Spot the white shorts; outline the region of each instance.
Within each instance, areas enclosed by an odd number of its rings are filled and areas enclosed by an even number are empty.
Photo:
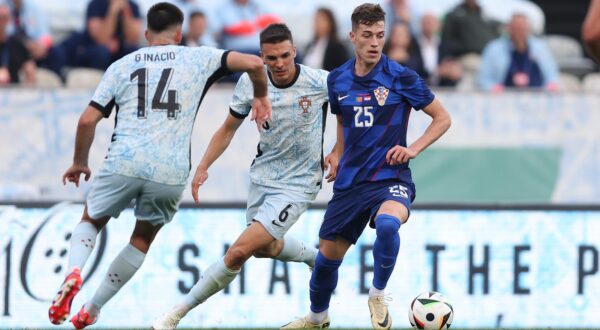
[[[269,233],[277,240],[283,238],[284,235],[299,218],[304,211],[306,211],[310,204],[316,197],[317,193],[309,194],[302,192],[263,186],[251,182],[249,189],[247,207],[247,224],[250,225],[254,221],[260,222]]]
[[[87,197],[87,211],[89,216],[93,219],[98,219],[102,217],[109,216],[117,218],[124,209],[128,207],[133,199],[136,199],[134,213],[137,219],[141,221],[147,221],[155,225],[165,224],[171,221],[178,208],[182,195],[184,189],[184,185],[171,185],[163,184],[139,178],[131,177],[112,173],[100,172],[94,179],[91,189]]]

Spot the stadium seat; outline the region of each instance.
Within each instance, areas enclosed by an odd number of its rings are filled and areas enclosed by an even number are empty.
[[[592,72],[595,68],[595,64],[589,59],[584,57],[583,52],[583,47],[579,41],[569,36],[561,35],[548,35],[543,37],[547,44],[559,67],[561,72],[569,73],[581,78],[588,73]]]
[[[101,80],[103,75],[103,71],[94,69],[84,68],[74,68],[69,71],[67,75],[66,84],[66,88],[87,88],[94,89]]]
[[[576,92],[581,91],[581,82],[577,76],[567,73],[563,73],[561,72],[559,77],[560,85],[561,90],[565,92]]]
[[[57,74],[50,70],[42,68],[37,68],[36,73],[36,86],[42,88],[59,88],[63,86],[62,82],[60,78]]]
[[[587,92],[592,92],[596,93],[600,92],[600,73],[590,73],[584,77],[582,85],[583,90]]]

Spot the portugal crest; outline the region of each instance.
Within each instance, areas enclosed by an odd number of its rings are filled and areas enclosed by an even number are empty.
[[[306,96],[302,96],[299,100],[298,105],[299,103],[300,108],[302,108],[303,112],[301,113],[308,113],[308,109],[311,107],[312,103],[310,99]]]
[[[379,105],[379,106],[383,106],[385,103],[389,93],[389,90],[386,88],[382,86],[379,86],[381,87],[377,87],[374,91],[374,94],[376,98]]]

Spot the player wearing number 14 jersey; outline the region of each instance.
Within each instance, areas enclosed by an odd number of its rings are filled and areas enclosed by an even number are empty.
[[[80,118],[77,130],[73,165],[63,174],[63,183],[72,182],[78,186],[81,174],[88,180],[91,172],[87,165],[89,152],[97,123],[116,109],[114,133],[106,160],[93,182],[81,221],[72,232],[67,276],[49,310],[50,321],[55,324],[63,323],[69,315],[72,301],[82,285],[81,270],[93,250],[98,232],[104,227],[111,217],[115,217],[134,200],[137,221],[129,243],[112,262],[104,279],[94,295],[70,321],[79,329],[96,322],[102,306],[118,292],[140,267],[153,240],[160,228],[171,220],[177,209],[190,169],[190,138],[196,113],[204,95],[213,82],[231,71],[247,71],[253,86],[253,109],[261,122],[270,116],[270,103],[267,98],[266,77],[260,57],[204,47],[192,48],[177,46],[181,39],[182,12],[173,4],[159,2],[150,8],[147,15],[148,28],[146,35],[150,45],[115,62],[108,68],[89,105]]]
[[[373,329],[389,329],[393,323],[388,313],[384,289],[393,271],[400,244],[399,230],[402,223],[407,222],[415,191],[408,162],[444,134],[450,125],[450,116],[418,75],[413,71],[387,58],[382,52],[384,41],[385,15],[380,5],[364,4],[355,9],[352,15],[352,28],[350,38],[355,47],[356,57],[331,72],[328,78],[328,86],[331,110],[338,118],[338,130],[343,130],[343,139],[338,138],[335,149],[341,156],[332,199],[329,203],[319,233],[320,239],[319,250],[310,282],[310,297],[311,303],[309,315],[285,325],[285,329],[329,327],[328,309],[332,293],[337,285],[338,269],[348,248],[357,241],[370,219],[376,231],[376,237],[373,247],[373,280],[368,302]],[[408,120],[412,108],[422,110],[433,119],[422,136],[408,146],[406,139]]]

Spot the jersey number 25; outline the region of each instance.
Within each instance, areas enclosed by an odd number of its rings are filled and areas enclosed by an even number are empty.
[[[372,112],[373,108],[372,106],[354,106],[355,115],[354,119],[355,123],[355,127],[369,127],[373,126],[374,116]]]

